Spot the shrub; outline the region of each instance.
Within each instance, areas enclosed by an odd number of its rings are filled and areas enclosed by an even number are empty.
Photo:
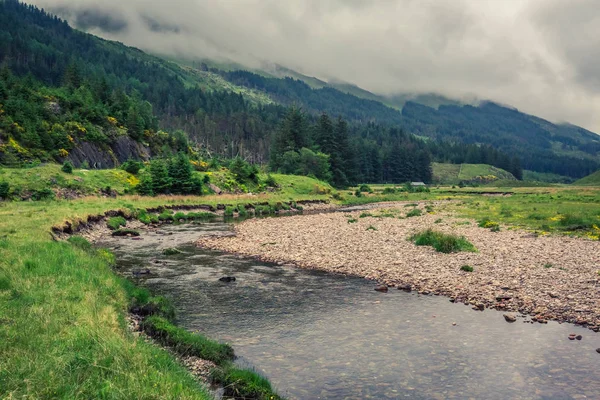
[[[394,194],[396,193],[396,189],[394,188],[387,187],[385,188],[384,189],[382,193],[385,194]]]
[[[464,265],[460,267],[461,270],[467,272],[473,272],[474,270],[475,269],[471,266],[467,265]]]
[[[173,212],[170,210],[165,210],[158,215],[158,220],[163,222],[170,221],[174,221]]]
[[[499,230],[499,223],[497,222],[492,221],[486,217],[478,222],[478,226],[484,228],[493,228],[491,229],[498,228]]]
[[[346,221],[349,223],[356,223],[357,221],[357,219],[351,218]]]
[[[171,347],[174,351],[183,356],[195,356],[215,363],[221,365],[233,359],[234,355],[233,349],[229,345],[220,343],[209,339],[202,335],[189,332],[181,328],[176,327],[166,319],[158,316],[150,316],[142,322],[141,327],[147,334],[162,344]]]
[[[224,214],[224,216],[228,217],[232,217],[234,214],[235,208],[231,206],[227,206],[225,209]]]
[[[0,199],[7,199],[9,198],[10,190],[10,186],[8,182],[0,182]]]
[[[462,251],[476,252],[477,250],[465,237],[448,234],[447,234],[429,229],[414,235],[409,239],[412,241],[418,246],[432,246],[436,251],[444,253],[450,253]]]
[[[121,216],[116,216],[118,217],[112,217],[108,219],[107,223],[107,227],[112,230],[116,230],[120,228],[121,227],[125,227],[127,222],[125,218]]]
[[[55,198],[55,193],[49,188],[43,188],[45,189],[35,190],[32,193],[31,198],[36,201],[47,200],[51,200]]]
[[[143,169],[144,165],[142,162],[133,160],[129,160],[127,161],[121,165],[121,169],[124,170],[129,173],[135,175],[137,175],[141,169]]]
[[[369,185],[363,184],[359,186],[358,191],[368,193],[372,193],[373,191]]]
[[[243,218],[248,216],[248,211],[246,209],[243,205],[239,205],[241,206],[238,206],[238,215]]]
[[[422,215],[422,211],[420,209],[416,208],[406,214],[406,216],[407,218],[420,216]]]
[[[74,167],[71,161],[66,161],[63,165],[61,169],[64,173],[72,174],[73,172]]]

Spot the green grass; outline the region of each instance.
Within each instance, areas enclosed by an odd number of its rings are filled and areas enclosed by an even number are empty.
[[[421,216],[422,215],[422,211],[420,209],[416,208],[415,208],[406,214],[406,218]]]
[[[123,237],[124,236],[132,236],[136,237],[140,236],[140,232],[136,230],[132,229],[125,228],[121,228],[121,229],[114,230],[111,235],[116,237],[119,236]]]
[[[233,349],[229,345],[216,342],[201,335],[196,333],[192,333],[184,329],[177,327],[165,318],[158,316],[150,316],[143,321],[141,325],[142,329],[152,337],[162,344],[171,348],[179,354],[186,356],[195,356],[207,360],[212,361],[218,365],[221,365],[233,359],[234,355]]]
[[[444,253],[451,253],[463,251],[472,252],[476,252],[477,250],[465,237],[447,234],[428,229],[410,237],[410,240],[414,242],[417,246],[432,246],[436,251]]]
[[[108,219],[107,224],[108,228],[112,230],[116,230],[120,228],[121,227],[125,227],[127,223],[126,219],[124,217],[118,216],[116,217],[112,217]]]
[[[460,270],[466,272],[473,272],[474,270],[475,269],[471,266],[467,265],[462,265],[464,266],[461,266]]]
[[[432,164],[433,174],[433,182],[436,184],[451,185],[455,185],[462,181],[470,181],[481,176],[495,177],[495,180],[500,180],[504,179],[514,181],[515,179],[512,174],[502,169],[485,164],[456,164],[434,163]]]
[[[596,171],[596,172],[576,181],[573,185],[582,186],[600,186],[600,171]]]
[[[240,369],[232,365],[229,365],[221,369],[214,370],[212,374],[212,380],[225,388],[224,395],[225,397],[237,399],[278,400],[283,399],[273,389],[269,381],[256,372],[244,369]]]
[[[107,187],[109,187],[121,194],[132,191],[133,187],[139,183],[138,179],[134,176],[120,169],[104,170],[89,170],[75,169],[72,174],[68,174],[61,171],[61,166],[57,164],[44,164],[36,167],[24,169],[0,168],[0,182],[7,182],[10,184],[11,192],[17,197],[28,192],[37,191],[49,188],[56,189],[68,189],[76,192],[82,195],[94,194]]]

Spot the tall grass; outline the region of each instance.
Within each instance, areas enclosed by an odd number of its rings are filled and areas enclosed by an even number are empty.
[[[472,252],[476,252],[477,250],[473,244],[468,241],[465,237],[448,234],[428,229],[410,237],[410,240],[414,242],[417,246],[431,246],[439,252],[446,253],[451,253],[463,251]]]

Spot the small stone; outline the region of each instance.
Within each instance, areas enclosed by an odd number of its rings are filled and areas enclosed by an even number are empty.
[[[597,348],[596,351],[598,353],[600,353],[600,348]]]
[[[374,290],[380,292],[388,292],[388,287],[384,285],[379,285],[381,286],[377,286]]]
[[[398,286],[398,289],[401,290],[408,292],[411,292],[412,288],[410,284],[405,284]]]
[[[571,334],[568,336],[569,340],[575,340],[576,336],[576,334]]]
[[[503,314],[503,316],[507,322],[511,323],[516,321],[516,317],[512,314],[505,313],[507,314]]]
[[[227,283],[234,282],[236,281],[236,278],[234,277],[229,276],[225,276],[220,278],[219,277],[219,281]]]
[[[582,340],[582,335],[577,335],[575,338],[578,340]]]
[[[454,322],[453,321],[452,326],[456,326],[457,324],[458,323]]]

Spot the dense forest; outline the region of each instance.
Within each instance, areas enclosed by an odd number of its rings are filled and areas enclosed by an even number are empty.
[[[394,182],[431,179],[425,164],[430,161],[488,163],[507,170],[520,178],[523,168],[580,177],[598,168],[593,156],[596,148],[587,144],[600,143],[595,135],[580,128],[556,126],[515,111],[489,104],[478,107],[441,106],[438,110],[408,102],[401,113],[376,101],[364,99],[329,88],[313,89],[303,82],[289,78],[268,78],[245,71],[197,71],[193,74],[177,65],[118,43],[106,41],[73,29],[61,19],[15,0],[0,1],[0,104],[0,161],[9,164],[25,159],[62,160],[83,142],[91,142],[114,151],[116,143],[125,137],[141,144],[151,157],[176,152],[191,144],[194,152],[204,157],[241,158],[251,163],[268,164],[275,170],[305,172],[298,160],[325,155],[330,168],[328,178],[337,185],[360,182]],[[216,74],[238,85],[265,92],[274,101],[262,104],[232,91],[202,88],[195,79],[196,73]],[[292,145],[281,145],[284,128],[291,115],[301,115],[303,140]],[[561,142],[564,155],[558,155],[552,145]],[[577,158],[573,154],[584,150],[589,158]],[[280,158],[287,152],[287,162],[282,164]],[[126,151],[128,158],[136,151]]]

